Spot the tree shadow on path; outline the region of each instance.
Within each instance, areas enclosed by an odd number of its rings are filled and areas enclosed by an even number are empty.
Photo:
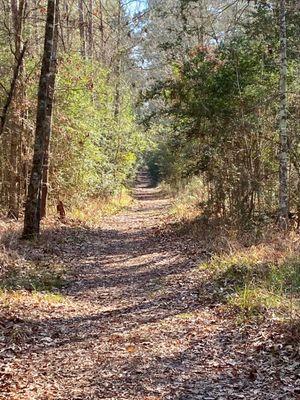
[[[255,334],[255,328],[240,329],[234,325],[231,319],[219,314],[216,305],[201,303],[199,297],[201,275],[197,266],[199,262],[199,255],[190,255],[182,238],[171,235],[162,235],[160,225],[168,209],[169,201],[160,195],[158,189],[149,188],[149,183],[145,174],[139,180],[135,193],[137,203],[119,215],[107,218],[100,229],[64,226],[46,230],[38,243],[21,247],[16,244],[15,248],[26,260],[48,259],[62,259],[67,266],[68,285],[60,292],[68,301],[37,316],[31,315],[30,310],[25,310],[24,315],[16,320],[7,320],[8,326],[26,333],[13,348],[15,356],[11,361],[14,366],[14,375],[5,380],[3,392],[6,400],[13,398],[13,392],[17,393],[20,399],[75,400],[99,399],[116,400],[167,400],[294,399],[293,394],[284,392],[282,383],[277,380],[277,358],[273,356],[266,364],[264,352],[255,352],[249,344]]]

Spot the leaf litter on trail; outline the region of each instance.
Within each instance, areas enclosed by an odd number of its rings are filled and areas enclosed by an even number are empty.
[[[45,291],[34,293],[27,290],[19,292],[15,298],[1,298],[0,343],[0,400],[7,400],[52,400],[98,399],[115,400],[232,400],[236,399],[259,400],[299,400],[300,381],[299,348],[293,342],[288,343],[275,322],[266,320],[258,323],[240,324],[234,314],[218,303],[212,304],[201,291],[201,281],[205,273],[197,268],[200,260],[207,256],[204,248],[190,238],[181,237],[164,226],[164,220],[170,201],[159,196],[156,189],[137,188],[138,201],[130,211],[105,219],[101,228],[87,229],[81,226],[49,227],[39,244],[32,248],[28,245],[15,245],[14,251],[20,253],[25,262],[39,261],[51,267],[53,261],[64,266],[66,282],[54,292],[52,297]]]

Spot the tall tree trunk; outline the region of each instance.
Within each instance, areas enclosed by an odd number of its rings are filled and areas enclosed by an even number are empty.
[[[93,57],[93,51],[94,47],[93,38],[93,0],[88,0],[88,8],[87,12],[88,18],[87,30],[88,48],[88,55],[91,60]]]
[[[19,146],[22,136],[23,125],[22,120],[22,114],[24,91],[24,87],[22,83],[22,78],[24,66],[22,51],[22,36],[25,5],[25,0],[11,0],[11,10],[14,40],[15,71],[18,71],[17,76],[12,94],[12,98],[10,118],[8,126],[11,139],[10,142],[9,165],[9,187],[8,210],[8,218],[18,219],[19,215],[19,192],[18,188],[19,178],[19,168],[20,164],[18,158],[20,148]]]
[[[105,63],[105,55],[104,34],[104,20],[103,9],[102,0],[100,0],[99,3],[99,21],[100,39],[100,57],[99,57],[102,61],[104,65]]]
[[[122,100],[121,95],[121,75],[122,63],[121,42],[121,38],[122,8],[122,4],[121,0],[119,0],[118,3],[117,26],[116,56],[115,65],[114,71],[115,77],[116,86],[115,84],[114,113],[114,118],[117,124],[116,141],[116,145],[114,161],[115,166],[114,171],[114,177],[117,181],[118,164],[120,151],[120,125],[121,103]]]
[[[9,127],[10,131],[11,140],[10,141],[9,166],[9,187],[8,208],[7,217],[13,219],[19,219],[19,207],[18,184],[18,160],[17,155],[19,150],[18,146],[19,142],[19,136],[21,133],[19,129],[19,125],[14,121],[14,115],[12,115],[12,119]]]
[[[2,109],[2,113],[0,119],[0,136],[3,134],[6,124],[8,117],[9,112],[13,102],[18,83],[23,67],[24,57],[26,49],[27,43],[25,43],[21,51],[19,58],[16,62],[14,68],[13,75],[9,90]]]
[[[56,13],[59,6],[58,4],[59,0],[48,0],[47,5],[47,17],[45,29],[44,51],[39,85],[37,111],[35,139],[33,160],[25,212],[23,235],[23,239],[30,239],[39,235],[40,231],[40,210],[41,188],[45,147],[48,132],[51,125],[51,113],[48,111],[52,106],[50,91],[50,78],[52,71],[52,60],[54,44]]]
[[[200,0],[200,24],[199,41],[201,46],[203,47],[204,45],[205,40],[204,39],[204,28],[205,24],[204,7],[204,0]]]
[[[65,2],[64,7],[64,23],[65,29],[64,31],[62,25],[61,28],[62,35],[61,33],[62,39],[65,35],[64,45],[64,51],[68,52],[69,50],[70,52],[71,44],[71,40],[70,36],[71,30],[70,11],[70,10],[69,6],[67,2]],[[63,33],[65,30],[65,34],[64,36]]]
[[[122,5],[121,0],[119,0],[118,3],[117,27],[117,31],[116,52],[115,76],[116,84],[115,88],[114,111],[114,116],[116,121],[118,122],[119,120],[120,111],[121,103],[121,65],[122,61],[121,50],[121,21]]]
[[[79,23],[80,41],[80,48],[81,56],[84,58],[86,58],[86,49],[85,30],[84,14],[83,5],[83,0],[78,0],[78,14],[79,18],[78,23]]]
[[[288,200],[288,174],[289,152],[288,145],[287,122],[287,47],[286,24],[286,0],[280,0],[280,19],[279,23],[280,27],[280,87],[279,91],[280,99],[279,126],[280,145],[279,154],[279,220],[282,227],[287,226],[289,209]]]
[[[47,112],[47,119],[50,121],[46,128],[45,135],[45,146],[44,151],[43,172],[42,184],[41,201],[41,210],[40,214],[41,218],[46,217],[47,213],[47,206],[49,187],[49,177],[50,155],[50,143],[52,128],[52,115],[54,98],[55,88],[55,81],[57,70],[57,57],[58,39],[59,19],[59,15],[58,2],[55,17],[55,23],[53,45],[52,57],[51,62],[51,72],[49,78],[49,94]]]

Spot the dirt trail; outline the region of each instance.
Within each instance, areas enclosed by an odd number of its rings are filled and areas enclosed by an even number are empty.
[[[44,250],[71,260],[72,268],[70,285],[63,290],[63,294],[68,300],[62,304],[52,305],[45,313],[36,315],[33,308],[25,321],[28,334],[25,340],[9,363],[11,374],[0,399],[86,400],[90,399],[123,400],[166,400],[289,399],[296,398],[285,392],[283,383],[275,379],[275,375],[270,374],[270,368],[276,370],[276,359],[266,360],[265,353],[260,354],[254,346],[255,339],[255,328],[244,329],[236,327],[230,318],[223,316],[219,309],[201,301],[200,282],[201,276],[197,267],[199,260],[186,246],[180,237],[161,235],[160,227],[168,213],[169,201],[161,196],[157,189],[148,187],[147,177],[142,175],[135,191],[136,203],[127,211],[106,219],[100,230],[66,229],[57,234],[55,244]]]

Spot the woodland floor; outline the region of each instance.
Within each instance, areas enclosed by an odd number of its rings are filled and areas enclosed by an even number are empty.
[[[198,267],[204,253],[200,244],[164,229],[168,215],[169,200],[161,196],[158,189],[148,187],[146,177],[142,176],[135,190],[136,201],[131,208],[117,215],[105,219],[101,228],[96,229],[74,226],[62,226],[45,231],[43,240],[34,246],[27,244],[15,245],[16,250],[22,251],[23,258],[61,260],[68,265],[68,284],[60,290],[64,300],[43,305],[33,302],[20,306],[17,316],[6,310],[0,325],[3,335],[0,342],[0,400],[68,400],[102,399],[111,400],[169,400],[300,399],[299,360],[292,345],[282,343],[280,330],[271,330],[268,322],[256,323],[241,323],[219,303],[207,299],[202,294],[201,284],[205,279]]]

